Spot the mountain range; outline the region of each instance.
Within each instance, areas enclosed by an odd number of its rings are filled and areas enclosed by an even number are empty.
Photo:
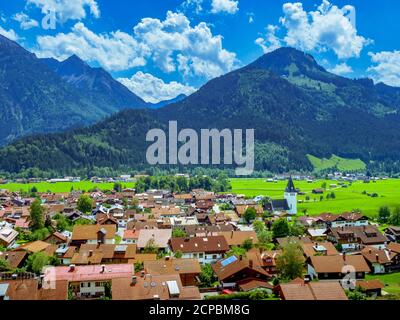
[[[162,102],[157,105],[147,103],[124,86],[103,69],[91,67],[75,55],[61,62],[55,59],[40,59],[14,42],[0,35],[0,107],[2,111],[0,118],[0,146],[8,143],[21,136],[37,133],[59,132],[72,127],[79,127],[92,124],[123,109],[148,108],[156,108],[168,104],[169,100]]]
[[[148,109],[124,110],[90,127],[69,130],[61,133],[35,135],[19,139],[0,150],[0,170],[16,173],[32,168],[65,174],[89,168],[136,169],[146,168],[145,154],[148,144],[145,140],[146,132],[152,128],[166,128],[169,120],[177,121],[180,128],[204,129],[208,128],[255,129],[256,145],[256,169],[277,172],[286,172],[292,170],[309,171],[313,169],[307,155],[328,158],[333,154],[350,159],[362,159],[372,171],[400,172],[399,158],[400,154],[400,88],[391,87],[381,83],[375,84],[371,79],[349,79],[330,73],[320,66],[312,56],[292,48],[282,48],[262,56],[251,64],[210,81],[192,95],[155,110]],[[69,67],[65,69],[49,59],[46,63],[59,76],[69,89],[77,84],[91,88],[98,88],[85,77],[77,79]],[[90,101],[90,95],[81,93],[74,100],[81,97]],[[108,91],[108,97],[115,91]],[[78,58],[72,57],[72,62]]]

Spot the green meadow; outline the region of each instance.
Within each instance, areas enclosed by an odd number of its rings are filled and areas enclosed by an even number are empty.
[[[70,189],[86,191],[91,190],[95,188],[102,190],[112,190],[114,186],[114,183],[94,183],[90,181],[83,181],[79,182],[65,182],[51,183],[47,182],[31,183],[23,184],[19,183],[15,183],[1,184],[0,189],[6,189],[12,191],[18,191],[22,190],[26,192],[30,190],[35,186],[39,192],[44,192],[63,193],[72,191]],[[122,183],[123,188],[133,188],[135,184],[132,182],[130,183]]]
[[[321,159],[311,155],[307,155],[307,157],[313,166],[316,172],[328,169],[336,168],[337,170],[347,172],[351,171],[356,172],[354,171],[359,171],[363,172],[366,168],[366,164],[362,160],[358,159],[347,159],[334,155],[332,155],[329,159],[325,158]]]
[[[388,180],[380,180],[376,182],[364,183],[359,181],[353,182],[350,186],[346,181],[347,188],[340,187],[337,181],[321,180],[317,180],[311,183],[304,181],[294,181],[295,187],[300,189],[306,195],[298,195],[298,200],[302,201],[298,205],[298,210],[300,214],[306,209],[308,214],[315,215],[323,212],[340,213],[353,210],[358,209],[368,216],[373,217],[377,215],[380,206],[388,206],[392,208],[400,205],[400,179],[390,179]],[[271,182],[267,182],[266,179],[239,179],[231,179],[232,192],[238,194],[243,194],[247,197],[254,197],[259,195],[268,196],[274,199],[282,198],[287,181]],[[327,188],[323,195],[324,199],[320,201],[320,195],[312,194],[312,189],[321,188],[323,182],[326,182]],[[326,195],[331,192],[335,193],[335,199],[326,199]],[[363,193],[364,191],[369,194],[376,193],[378,197],[371,197]],[[337,188],[330,188],[330,184],[336,184]],[[305,200],[308,195],[309,200]]]

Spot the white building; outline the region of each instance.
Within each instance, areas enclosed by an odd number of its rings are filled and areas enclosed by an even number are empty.
[[[285,190],[284,197],[287,202],[289,209],[287,212],[292,215],[296,215],[297,213],[297,192],[294,186],[294,184],[292,178],[293,177],[290,177],[286,188]]]

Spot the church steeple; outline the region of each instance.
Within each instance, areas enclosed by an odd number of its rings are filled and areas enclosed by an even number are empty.
[[[296,193],[296,189],[295,189],[292,177],[290,176],[289,180],[288,181],[287,187],[286,187],[285,191],[289,193]]]

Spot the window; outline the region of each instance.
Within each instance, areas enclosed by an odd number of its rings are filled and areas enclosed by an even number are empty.
[[[217,259],[217,255],[212,255],[212,259],[215,259],[213,260]]]

